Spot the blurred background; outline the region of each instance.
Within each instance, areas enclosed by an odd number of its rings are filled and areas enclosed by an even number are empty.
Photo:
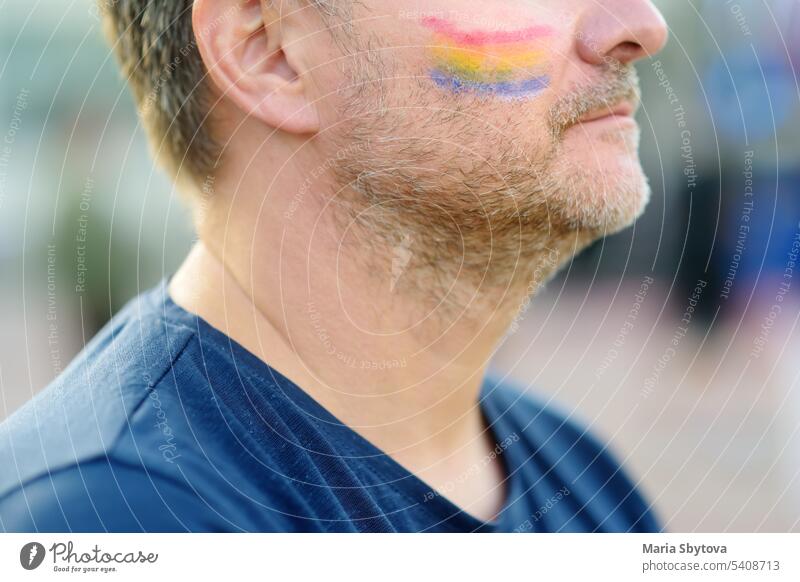
[[[578,258],[535,299],[498,351],[493,367],[605,437],[652,501],[669,531],[800,531],[800,90],[800,0],[658,0],[671,29],[671,41],[662,55],[639,66],[645,100],[639,116],[643,132],[642,156],[654,193],[646,215],[631,229],[600,242]],[[193,241],[190,220],[170,182],[153,167],[131,98],[102,39],[97,9],[90,0],[0,0],[0,397],[0,421],[52,380],[123,303],[174,271]]]

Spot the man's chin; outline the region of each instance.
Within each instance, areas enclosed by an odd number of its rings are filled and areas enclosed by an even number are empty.
[[[605,232],[609,234],[618,232],[632,225],[643,213],[650,199],[650,188],[646,179],[643,175],[641,183],[628,190],[619,190],[619,200],[616,208],[606,214],[603,224]]]
[[[574,229],[590,230],[600,236],[617,232],[631,225],[643,212],[650,198],[650,188],[641,166],[636,148],[638,140],[631,134],[628,139],[613,139],[594,143],[588,148],[579,131],[573,137],[562,142],[559,154],[552,167],[555,189],[550,195],[551,207],[557,215]]]
[[[566,180],[557,196],[562,199],[554,201],[552,206],[559,218],[573,230],[580,230],[597,237],[615,233],[631,225],[644,211],[650,198],[650,189],[648,181],[638,166],[635,172],[630,169],[626,172],[600,175],[588,172],[576,172]]]

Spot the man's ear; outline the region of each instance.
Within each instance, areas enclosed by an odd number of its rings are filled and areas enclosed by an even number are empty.
[[[293,47],[285,48],[286,35],[293,23],[281,18],[274,2],[257,0],[194,0],[192,17],[194,33],[199,50],[210,77],[222,95],[237,105],[245,114],[259,119],[268,125],[290,133],[313,133],[319,130],[319,119],[314,105],[309,101],[308,80],[293,65],[293,51],[302,50],[302,43],[294,43]]]

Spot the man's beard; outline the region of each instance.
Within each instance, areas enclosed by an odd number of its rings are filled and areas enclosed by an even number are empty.
[[[355,235],[359,246],[370,245],[368,269],[384,275],[392,264],[391,287],[409,287],[441,297],[456,286],[469,289],[464,299],[480,291],[539,286],[576,253],[598,237],[627,225],[641,211],[643,193],[627,192],[615,199],[635,199],[626,206],[606,201],[602,192],[592,197],[604,203],[588,207],[580,189],[594,188],[595,177],[583,175],[581,169],[565,167],[559,157],[564,132],[588,112],[613,106],[625,99],[638,101],[638,80],[631,66],[606,65],[601,81],[577,88],[558,100],[550,109],[540,143],[521,147],[516,140],[524,130],[518,118],[525,104],[499,104],[490,97],[460,96],[445,103],[439,94],[433,98],[425,80],[399,104],[388,105],[383,79],[391,76],[364,65],[345,94],[346,108],[341,112],[344,129],[337,135],[335,176],[340,189],[336,201],[339,227]],[[495,120],[505,115],[504,123],[493,127],[479,117],[489,111]],[[398,256],[403,267],[397,281]]]

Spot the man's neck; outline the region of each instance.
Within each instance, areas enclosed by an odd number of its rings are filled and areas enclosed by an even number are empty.
[[[360,246],[330,225],[294,216],[290,227],[270,226],[272,241],[262,240],[256,220],[250,228],[224,229],[224,235],[197,244],[171,282],[170,293],[177,304],[197,314],[299,386],[336,417],[432,485],[442,487],[475,464],[482,467],[494,444],[479,406],[480,390],[490,358],[530,291],[530,279],[489,293],[456,281],[443,296],[425,287],[425,278],[413,270],[413,249],[401,247],[382,254],[358,255]],[[502,499],[502,470],[494,463],[484,474],[468,481],[450,495],[481,517],[491,517]],[[552,256],[543,256],[539,279],[557,267]]]
[[[475,427],[480,388],[490,357],[510,322],[508,313],[490,313],[481,321],[464,309],[443,321],[430,305],[410,304],[400,296],[382,294],[369,279],[355,280],[342,273],[339,281],[329,273],[293,282],[286,267],[266,277],[254,272],[249,280],[242,278],[202,242],[197,244],[172,280],[169,291],[176,303],[207,320],[302,388],[344,422],[391,452],[412,448],[424,442],[427,450],[442,452],[460,445]],[[322,261],[314,260],[312,268],[320,271],[336,265],[335,259]],[[306,264],[297,265],[304,273]]]

